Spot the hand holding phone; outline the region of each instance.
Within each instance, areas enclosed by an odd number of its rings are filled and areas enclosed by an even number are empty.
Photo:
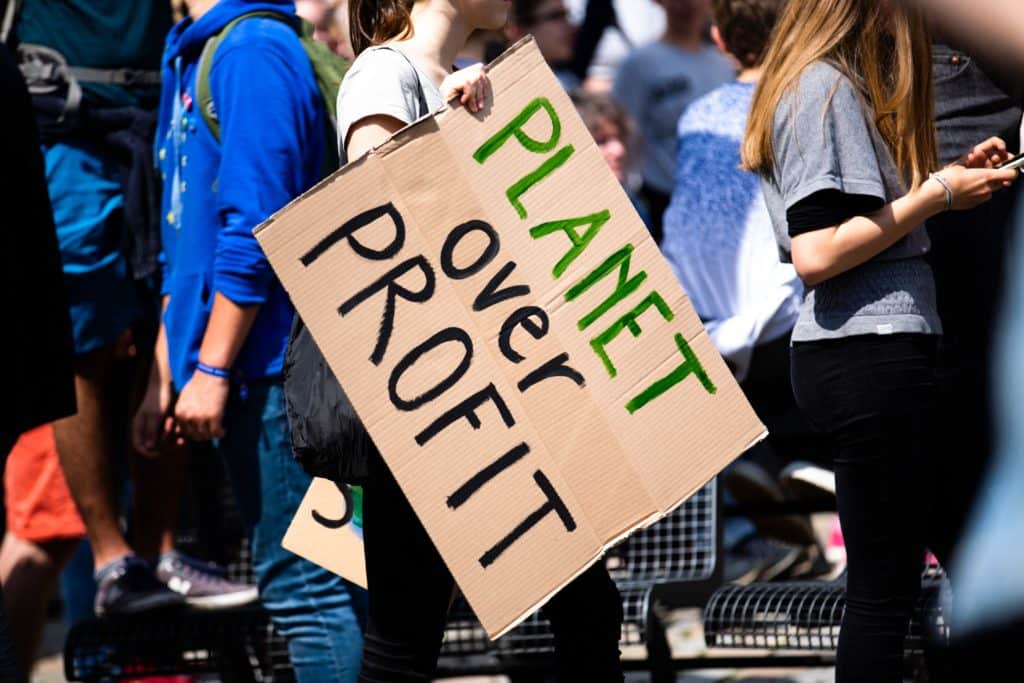
[[[1010,159],[996,167],[998,170],[1008,170],[1012,169],[1020,171],[1024,166],[1024,153]]]

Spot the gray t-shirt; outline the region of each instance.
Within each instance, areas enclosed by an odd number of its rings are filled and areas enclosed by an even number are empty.
[[[340,85],[337,102],[339,147],[342,165],[348,160],[344,148],[350,127],[362,119],[377,115],[386,115],[408,124],[443,107],[444,103],[437,85],[397,48],[386,46],[375,46],[367,49],[353,62]],[[421,111],[421,95],[426,101],[428,111]]]
[[[869,106],[852,81],[830,63],[816,62],[802,73],[798,83],[780,102],[775,115],[773,141],[775,161],[772,177],[762,179],[762,188],[783,261],[791,262],[787,210],[801,200],[823,189],[876,197],[888,203],[906,194],[906,185],[870,114]],[[873,259],[807,290],[791,340],[796,342],[870,334],[917,333],[940,334],[941,325],[937,311],[933,274],[924,257],[931,246],[923,224]]]
[[[656,190],[668,194],[673,192],[677,125],[684,110],[691,102],[732,79],[735,74],[735,67],[717,48],[706,46],[696,51],[686,51],[659,41],[637,49],[622,64],[614,81],[613,95],[628,111],[637,124],[644,143],[644,157],[643,176],[645,181]]]

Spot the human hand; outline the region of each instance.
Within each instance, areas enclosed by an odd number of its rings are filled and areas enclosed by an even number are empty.
[[[957,163],[965,167],[978,169],[985,168],[995,168],[1014,157],[1008,151],[1005,141],[998,137],[992,137],[987,140],[975,146],[960,158]]]
[[[224,436],[223,418],[230,390],[230,381],[226,378],[217,377],[197,370],[182,390],[176,403],[174,416],[176,433],[181,434],[195,441],[207,441]]]
[[[443,98],[446,102],[458,95],[461,104],[468,108],[470,112],[475,113],[483,109],[490,86],[485,67],[481,64],[477,63],[448,75],[441,84],[440,90]]]
[[[157,457],[160,453],[159,445],[161,440],[172,433],[174,426],[174,417],[172,413],[174,402],[174,394],[171,382],[162,378],[158,372],[152,373],[142,400],[133,417],[130,433],[130,442],[135,451],[147,457]]]
[[[990,200],[994,192],[1005,187],[1009,187],[1017,178],[1018,174],[1016,170],[1002,170],[990,168],[969,168],[959,164],[953,164],[942,170],[938,175],[947,182],[953,194],[952,210],[965,210],[974,208]],[[938,180],[931,180],[932,183],[938,183]]]

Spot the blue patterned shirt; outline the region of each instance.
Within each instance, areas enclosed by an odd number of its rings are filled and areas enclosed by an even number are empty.
[[[745,379],[754,347],[790,333],[795,323],[804,291],[792,265],[782,264],[757,175],[740,170],[740,148],[753,96],[755,84],[731,82],[694,102],[684,113],[678,125],[677,169],[671,202],[664,216],[663,252],[720,352],[727,360],[740,380]]]

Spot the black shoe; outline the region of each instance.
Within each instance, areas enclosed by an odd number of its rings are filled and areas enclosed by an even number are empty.
[[[814,544],[801,549],[797,560],[783,577],[787,579],[827,579],[832,578],[833,568],[818,545]]]
[[[172,551],[162,555],[156,566],[155,574],[167,587],[184,597],[187,604],[198,609],[220,609],[236,607],[253,603],[259,599],[257,586],[231,582],[227,579],[224,571],[214,564],[204,563],[177,551]]]
[[[755,559],[747,554],[736,551],[731,551],[726,553],[724,561],[723,578],[726,583],[741,585],[748,585],[756,581],[763,568]]]
[[[112,615],[133,614],[147,611],[184,606],[184,598],[159,581],[150,565],[138,557],[129,555],[107,565],[97,572],[95,577],[97,586],[94,610],[97,617]]]
[[[780,504],[786,502],[787,498],[778,482],[762,467],[756,463],[740,460],[732,464],[723,474],[723,481],[726,488],[739,504]],[[799,546],[815,543],[815,534],[807,516],[792,514],[753,514],[748,516],[757,528],[761,535]]]
[[[754,537],[741,545],[738,551],[752,560],[760,568],[756,580],[765,582],[771,581],[783,575],[792,568],[800,558],[801,551],[799,547],[778,541],[759,537]]]
[[[795,499],[805,501],[826,501],[834,503],[836,495],[835,475],[833,471],[818,466],[812,463],[801,461],[794,461],[784,468],[779,476],[781,484]]]

